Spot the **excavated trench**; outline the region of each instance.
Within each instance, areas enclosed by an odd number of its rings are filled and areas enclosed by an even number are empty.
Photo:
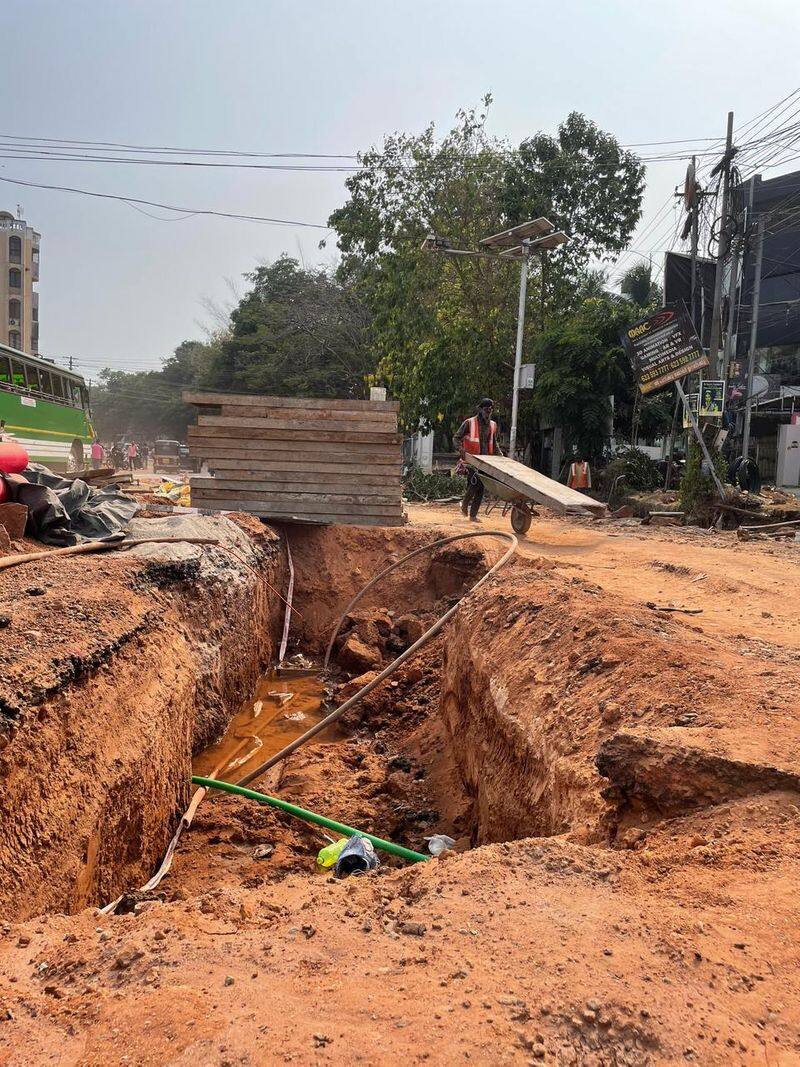
[[[97,579],[75,588],[68,607],[74,621],[36,630],[48,668],[12,674],[1,695],[4,716],[0,756],[0,905],[6,918],[100,906],[143,883],[157,867],[191,795],[190,774],[210,771],[223,755],[249,757],[228,772],[233,781],[358,688],[468,590],[500,553],[489,541],[447,546],[391,575],[348,618],[336,646],[334,671],[323,679],[300,656],[317,663],[342,606],[386,563],[442,534],[434,529],[291,528],[288,532],[296,574],[288,673],[272,673],[283,623],[288,574],[282,533],[248,520],[215,519],[220,548],[106,560]],[[445,632],[324,734],[254,784],[260,789],[420,851],[428,835],[446,832],[462,848],[521,837],[566,834],[576,841],[605,848],[634,835],[640,823],[715,803],[748,783],[751,792],[798,787],[789,772],[764,760],[734,777],[719,750],[709,751],[699,728],[708,727],[720,739],[719,705],[728,681],[683,627],[651,612],[634,610],[543,561],[517,561],[466,600]],[[209,799],[181,847],[188,856],[160,887],[165,894],[203,889],[219,876],[215,848],[237,860],[222,872],[251,878],[252,846],[268,843],[273,851],[265,878],[314,867],[314,852],[325,840],[301,824],[237,798]],[[80,567],[63,562],[57,580],[80,582]],[[744,671],[739,684],[743,697],[758,684]],[[11,570],[20,598],[31,579]],[[695,728],[687,748],[686,726]]]

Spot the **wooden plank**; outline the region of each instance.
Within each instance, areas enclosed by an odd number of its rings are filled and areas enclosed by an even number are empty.
[[[225,451],[231,458],[251,456],[269,460],[293,457],[326,457],[348,463],[380,463],[401,465],[400,450],[393,445],[387,448],[370,445],[341,445],[312,442],[305,446],[302,442],[272,441],[244,441],[231,437],[190,437],[189,444],[190,455],[199,457],[216,456]]]
[[[310,469],[304,464],[295,464],[298,470],[271,469],[270,465],[248,462],[244,467],[239,459],[222,459],[209,463],[209,467],[216,472],[217,476],[232,480],[247,481],[257,480],[270,481],[277,484],[288,483],[303,484],[301,483],[323,481],[334,484],[372,485],[376,486],[399,487],[402,481],[399,469],[384,472],[376,471],[373,467],[343,468],[330,464],[324,465],[329,469],[323,472],[317,467]],[[364,470],[370,470],[368,474],[361,473]]]
[[[495,479],[524,496],[550,508],[560,514],[575,513],[585,514],[589,512],[599,514],[606,514],[606,505],[582,494],[547,477],[535,470],[507,457],[482,455],[467,455],[465,460],[479,472]]]
[[[282,440],[295,446],[299,443],[316,442],[337,445],[350,444],[399,445],[403,437],[395,433],[373,432],[336,432],[316,429],[270,428],[242,427],[240,422],[236,425],[219,425],[208,421],[222,417],[207,416],[201,418],[201,424],[194,428],[208,438],[220,438],[255,441]],[[238,420],[226,420],[234,423]]]
[[[252,450],[205,448],[201,447],[189,454],[198,458],[206,459],[210,462],[214,459],[230,459],[245,467],[249,462],[270,464],[285,469],[316,469],[316,464],[324,463],[349,469],[363,470],[372,470],[381,473],[388,471],[396,473],[402,470],[399,458],[383,456],[374,456],[369,453],[346,453],[299,450]],[[294,465],[285,468],[286,463]]]
[[[362,448],[355,445],[339,448],[334,445],[326,447],[324,443],[304,445],[280,445],[270,441],[255,441],[251,442],[222,439],[191,438],[190,443],[190,455],[200,457],[225,455],[231,459],[251,457],[269,462],[296,457],[303,458],[327,458],[327,462],[358,463],[370,464],[381,463],[385,466],[392,465],[401,466],[400,452],[394,448],[374,448],[371,444]]]
[[[218,509],[233,510],[246,510],[265,515],[276,514],[310,514],[323,516],[332,516],[342,515],[391,518],[399,516],[402,512],[401,506],[377,505],[373,506],[342,503],[305,501],[297,502],[254,500],[243,498],[242,494],[230,495],[205,490],[195,492],[192,496],[193,505],[201,507],[209,504]]]
[[[259,407],[245,407],[238,405],[225,404],[213,411],[207,410],[205,414],[215,414],[227,417],[295,419],[311,420],[319,424],[326,424],[331,421],[342,422],[363,427],[376,425],[380,427],[387,426],[397,430],[397,414],[390,412],[354,412],[305,408],[284,409],[269,406]]]
[[[218,477],[191,476],[190,483],[192,490],[211,490],[232,493],[244,499],[285,499],[289,501],[310,498],[327,502],[343,501],[353,503],[381,503],[401,505],[401,494],[399,488],[392,492],[381,486],[334,486],[324,482],[287,484],[283,485],[272,482],[235,481]]]
[[[201,452],[202,456],[210,468],[224,464],[238,469],[323,472],[338,472],[355,475],[369,471],[374,475],[383,476],[389,475],[398,476],[401,472],[401,466],[397,461],[365,462],[365,456],[329,455],[325,453],[286,452],[274,453],[249,453],[244,455],[230,450],[221,450],[217,452]]]
[[[399,411],[399,401],[379,401],[342,399],[281,397],[253,394],[246,394],[191,390],[183,390],[182,397],[184,403],[196,405],[221,405],[227,403],[245,406],[266,406],[285,408],[306,408],[327,410],[358,411],[386,411],[395,412]]]
[[[388,519],[380,517],[356,516],[305,515],[283,514],[273,514],[265,515],[247,508],[223,508],[207,505],[203,505],[200,509],[202,513],[215,513],[221,511],[244,511],[257,517],[270,524],[286,524],[306,526],[316,526],[343,525],[361,527],[399,527],[405,525],[409,519],[404,515],[398,518]]]
[[[190,426],[188,439],[191,455],[200,456],[210,455],[221,448],[243,456],[255,453],[265,454],[272,453],[277,455],[281,453],[298,454],[321,454],[338,457],[351,457],[354,462],[360,459],[364,461],[401,464],[401,452],[395,445],[387,446],[378,446],[368,443],[304,442],[289,441],[282,438],[264,440],[197,436],[198,431],[202,434],[202,428],[197,428],[193,434]]]
[[[340,456],[323,453],[299,453],[295,452],[265,453],[255,452],[244,455],[237,451],[223,449],[217,451],[199,453],[212,469],[248,469],[256,471],[270,471],[324,473],[340,473],[350,475],[358,475],[369,469],[374,475],[384,477],[389,476],[400,477],[402,465],[397,461],[370,461],[366,464],[364,456]]]
[[[312,418],[257,418],[229,417],[222,415],[199,415],[197,423],[199,427],[225,427],[233,429],[243,429],[261,432],[271,430],[302,433],[308,436],[319,433],[335,434],[345,440],[356,440],[360,437],[370,441],[383,439],[398,440],[396,419],[383,425],[354,423],[335,420],[320,420]]]

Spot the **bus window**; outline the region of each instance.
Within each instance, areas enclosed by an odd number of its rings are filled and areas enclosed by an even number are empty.
[[[53,395],[53,390],[50,372],[41,369],[40,372],[41,388],[42,392],[48,395]]]
[[[71,395],[71,402],[73,406],[80,407],[81,405],[80,386],[74,381],[68,381]]]
[[[85,386],[80,386],[80,398],[81,406],[85,411],[89,411],[89,402],[88,391]]]
[[[12,372],[12,383],[16,388],[26,389],[26,384],[25,373],[23,365],[13,360],[11,364]]]
[[[56,374],[52,374],[53,395],[60,399],[64,399],[64,393],[62,380],[60,376]]]
[[[10,365],[7,357],[0,356],[0,384],[5,385],[11,385],[11,380]]]
[[[26,371],[28,388],[37,391],[41,391],[41,385],[39,379],[39,373],[37,368],[31,365],[26,365],[25,369]]]

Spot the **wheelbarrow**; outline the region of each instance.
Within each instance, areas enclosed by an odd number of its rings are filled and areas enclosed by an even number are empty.
[[[502,508],[501,513],[503,517],[510,513],[510,523],[514,533],[520,536],[524,536],[530,528],[533,518],[539,514],[534,508],[529,497],[519,491],[514,489],[493,477],[481,471],[479,475],[486,489],[492,497],[486,505],[484,512],[488,515],[498,508]]]

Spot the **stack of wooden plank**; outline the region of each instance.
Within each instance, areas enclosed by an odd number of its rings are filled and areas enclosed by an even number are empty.
[[[199,466],[205,464],[210,472],[191,476],[191,503],[203,509],[247,511],[265,518],[302,522],[356,525],[402,525],[405,521],[401,493],[401,438],[397,430],[397,402],[314,399],[184,391],[183,400],[200,408],[197,424],[188,430],[189,452]]]

